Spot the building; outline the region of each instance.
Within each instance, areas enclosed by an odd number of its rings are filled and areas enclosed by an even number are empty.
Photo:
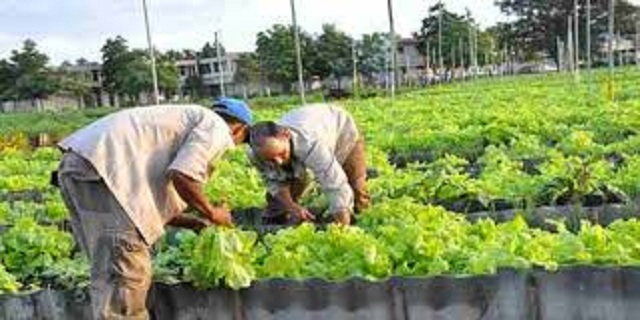
[[[65,65],[60,67],[65,71],[81,75],[89,83],[91,88],[91,92],[88,96],[84,98],[84,105],[89,107],[106,106],[118,106],[118,101],[117,97],[112,96],[105,90],[103,85],[104,77],[101,64],[96,62],[87,63],[72,65]]]
[[[245,96],[257,90],[254,86],[237,85],[234,80],[237,67],[236,62],[242,53],[227,53],[219,62],[217,58],[184,59],[176,62],[179,74],[179,89],[176,97],[160,97],[165,101],[169,100],[173,101],[189,98],[194,90],[198,90],[198,95],[206,97],[215,97],[220,95],[221,87],[221,82],[223,82],[226,96]],[[90,83],[91,93],[85,100],[84,106],[109,106],[118,107],[120,104],[117,96],[109,94],[104,87],[104,76],[101,64],[93,62],[79,65],[68,65],[61,67],[66,71],[82,75]],[[141,101],[147,101],[149,97],[144,96]]]
[[[224,87],[225,95],[232,96],[241,96],[245,95],[246,88],[236,84],[234,80],[237,67],[237,61],[243,53],[226,53],[219,61],[217,57],[207,58],[198,58],[181,60],[176,63],[179,71],[179,93],[181,98],[188,98],[194,90],[199,90],[201,95],[212,97],[220,96],[222,88]]]
[[[618,65],[633,63],[640,59],[640,50],[638,50],[639,43],[635,44],[639,36],[633,35],[623,36],[619,34],[614,37],[612,42],[615,62]],[[608,58],[609,46],[609,38],[608,34],[603,34],[599,36],[598,56],[600,61],[606,62]]]
[[[400,72],[401,80],[406,83],[415,83],[426,70],[426,61],[418,49],[418,40],[413,38],[403,38],[397,42],[397,50],[396,54],[397,64]]]

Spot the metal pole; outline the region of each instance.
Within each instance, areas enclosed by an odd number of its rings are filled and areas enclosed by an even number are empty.
[[[472,69],[474,60],[473,59],[474,48],[473,33],[473,25],[472,25],[470,17],[469,18],[468,24],[469,24],[468,28],[469,48],[469,69]],[[475,72],[475,71],[476,70],[472,71]]]
[[[615,28],[615,0],[609,0],[609,8],[608,31],[609,35],[608,44],[608,50],[609,78],[607,82],[607,96],[610,101],[614,101],[614,83],[613,85],[614,77],[614,69],[615,65],[614,58],[614,50],[613,46]]]
[[[618,54],[618,66],[624,66],[624,52],[621,47],[620,49],[619,47]],[[620,43],[622,38],[621,35],[620,31],[618,31],[617,34],[616,42],[619,43]]]
[[[640,15],[636,14],[636,66],[640,67]]]
[[[434,70],[432,70],[434,75],[439,75],[437,71],[438,63],[436,60],[437,55],[436,50],[437,49],[433,48],[431,50],[431,56],[432,68],[434,68]]]
[[[225,88],[224,73],[224,64],[222,59],[220,42],[219,37],[219,32],[217,31],[213,34],[215,34],[216,52],[218,66],[219,82],[220,92],[220,96],[222,97],[226,96]]]
[[[615,66],[614,63],[613,45],[615,28],[615,16],[614,18],[615,10],[615,0],[609,0],[609,21],[608,31],[609,35],[608,48],[609,72],[611,77],[613,74],[613,70]]]
[[[464,54],[464,46],[463,39],[461,36],[459,39],[459,47],[460,61],[460,65],[463,69],[465,67]]]
[[[357,60],[357,55],[356,42],[355,39],[352,43],[352,54],[353,74],[353,90],[354,96],[358,97],[358,81]]]
[[[397,49],[396,36],[394,22],[393,11],[392,0],[387,0],[388,10],[388,14],[390,27],[391,55],[391,66],[392,70],[391,75],[391,98],[393,99],[395,96],[396,83],[397,71],[397,58],[396,53]]]
[[[457,65],[456,50],[455,46],[452,42],[451,49],[451,60],[452,58],[451,64],[451,68],[454,69],[455,69]]]
[[[298,77],[299,94],[300,94],[302,104],[306,104],[305,92],[303,72],[300,43],[298,25],[297,27],[297,22],[295,4],[295,0],[290,0],[294,38],[296,54],[296,58]]]
[[[474,72],[474,76],[477,75],[478,69],[478,30],[477,30],[474,25],[473,34],[473,40],[474,38],[473,47],[473,60]]]
[[[580,45],[579,36],[579,0],[574,0],[574,17],[573,21],[574,25],[574,35],[575,41],[574,39],[575,63],[575,69],[576,73],[579,73],[580,69],[580,50],[579,43]]]
[[[592,61],[591,40],[591,6],[591,1],[593,0],[586,0],[586,8],[587,12],[586,25],[586,38],[587,44],[586,42],[587,60],[587,67],[589,71],[591,71],[592,65]]]
[[[439,7],[438,28],[438,55],[440,72],[445,69],[444,68],[444,62],[442,48],[442,35],[443,13],[443,5],[441,0],[439,2]]]
[[[575,57],[574,53],[573,34],[573,23],[572,18],[570,15],[567,20],[568,24],[567,23],[568,28],[567,39],[567,46],[568,50],[567,55],[569,63],[569,68],[571,72],[575,72],[575,66],[574,62]]]
[[[563,48],[563,44],[560,38],[561,37],[556,37],[557,47],[557,56],[558,68],[558,72],[562,72],[564,68],[564,63],[563,58],[564,52]]]
[[[144,17],[145,21],[146,33],[149,50],[150,60],[151,58],[151,68],[153,85],[155,105],[160,105],[159,94],[158,79],[157,75],[155,55],[151,35],[150,26],[147,9],[146,0],[142,0],[143,4]]]
[[[426,68],[428,71],[431,67],[431,63],[430,62],[431,56],[430,43],[427,39],[426,44],[426,53],[427,57],[426,62]]]

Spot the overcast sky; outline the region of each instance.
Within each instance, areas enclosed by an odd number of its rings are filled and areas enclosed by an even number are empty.
[[[19,47],[24,39],[32,38],[51,58],[56,65],[64,60],[74,61],[81,56],[94,61],[100,59],[100,48],[108,37],[120,35],[126,38],[132,47],[145,47],[146,43],[141,0],[0,0],[0,59],[9,56],[11,50]],[[289,0],[147,0],[154,43],[160,50],[189,48],[198,50],[205,42],[213,40],[213,31],[219,28],[222,32],[222,42],[229,52],[254,50],[255,34],[276,23],[290,24]],[[296,0],[299,25],[308,32],[318,33],[323,23],[334,23],[341,29],[353,35],[388,30],[386,0]],[[435,4],[438,0],[394,0],[397,32],[404,36],[408,36],[419,29],[421,20],[426,14],[426,6]],[[504,18],[493,4],[493,0],[443,0],[449,9],[462,13],[467,6],[482,26],[488,26]],[[632,1],[640,4],[640,0]]]

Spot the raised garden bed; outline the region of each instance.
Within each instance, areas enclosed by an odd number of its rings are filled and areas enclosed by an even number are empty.
[[[368,282],[357,278],[337,283],[314,279],[302,281],[276,279],[255,282],[250,288],[237,291],[224,288],[202,291],[185,284],[174,285],[154,284],[149,296],[148,305],[152,319],[182,320],[203,319],[466,319],[539,319],[543,320],[588,319],[635,319],[640,312],[640,268],[610,268],[576,267],[550,272],[533,270],[527,271],[502,270],[495,275],[460,278],[444,277],[422,278],[391,278],[383,282]],[[86,319],[90,313],[90,304],[86,291],[60,291],[45,290],[31,294],[0,296],[0,318],[8,320],[47,319]]]

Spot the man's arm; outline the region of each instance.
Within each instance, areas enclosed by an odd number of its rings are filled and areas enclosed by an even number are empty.
[[[170,179],[179,195],[184,201],[199,212],[206,218],[215,224],[220,225],[233,226],[231,215],[227,209],[220,207],[214,207],[209,201],[204,193],[202,183],[201,183],[178,171],[174,170],[170,170],[169,173]]]
[[[325,147],[316,142],[310,148],[304,163],[314,174],[323,191],[327,196],[330,202],[330,212],[335,218],[336,222],[346,224],[350,223],[349,217],[353,210],[354,201],[353,192],[350,186],[346,175],[342,167],[338,162],[334,154]]]
[[[305,208],[294,201],[291,195],[290,188],[287,186],[281,186],[272,194],[284,207],[287,211],[292,214],[298,219],[304,221],[311,221],[315,220],[315,216],[309,211]]]
[[[276,178],[277,174],[274,170],[257,158],[249,148],[247,155],[251,164],[259,170],[262,179],[267,187],[268,192],[279,202],[280,202],[286,211],[294,215],[299,219],[304,221],[315,220],[315,216],[306,209],[295,202],[292,197],[289,186]]]

